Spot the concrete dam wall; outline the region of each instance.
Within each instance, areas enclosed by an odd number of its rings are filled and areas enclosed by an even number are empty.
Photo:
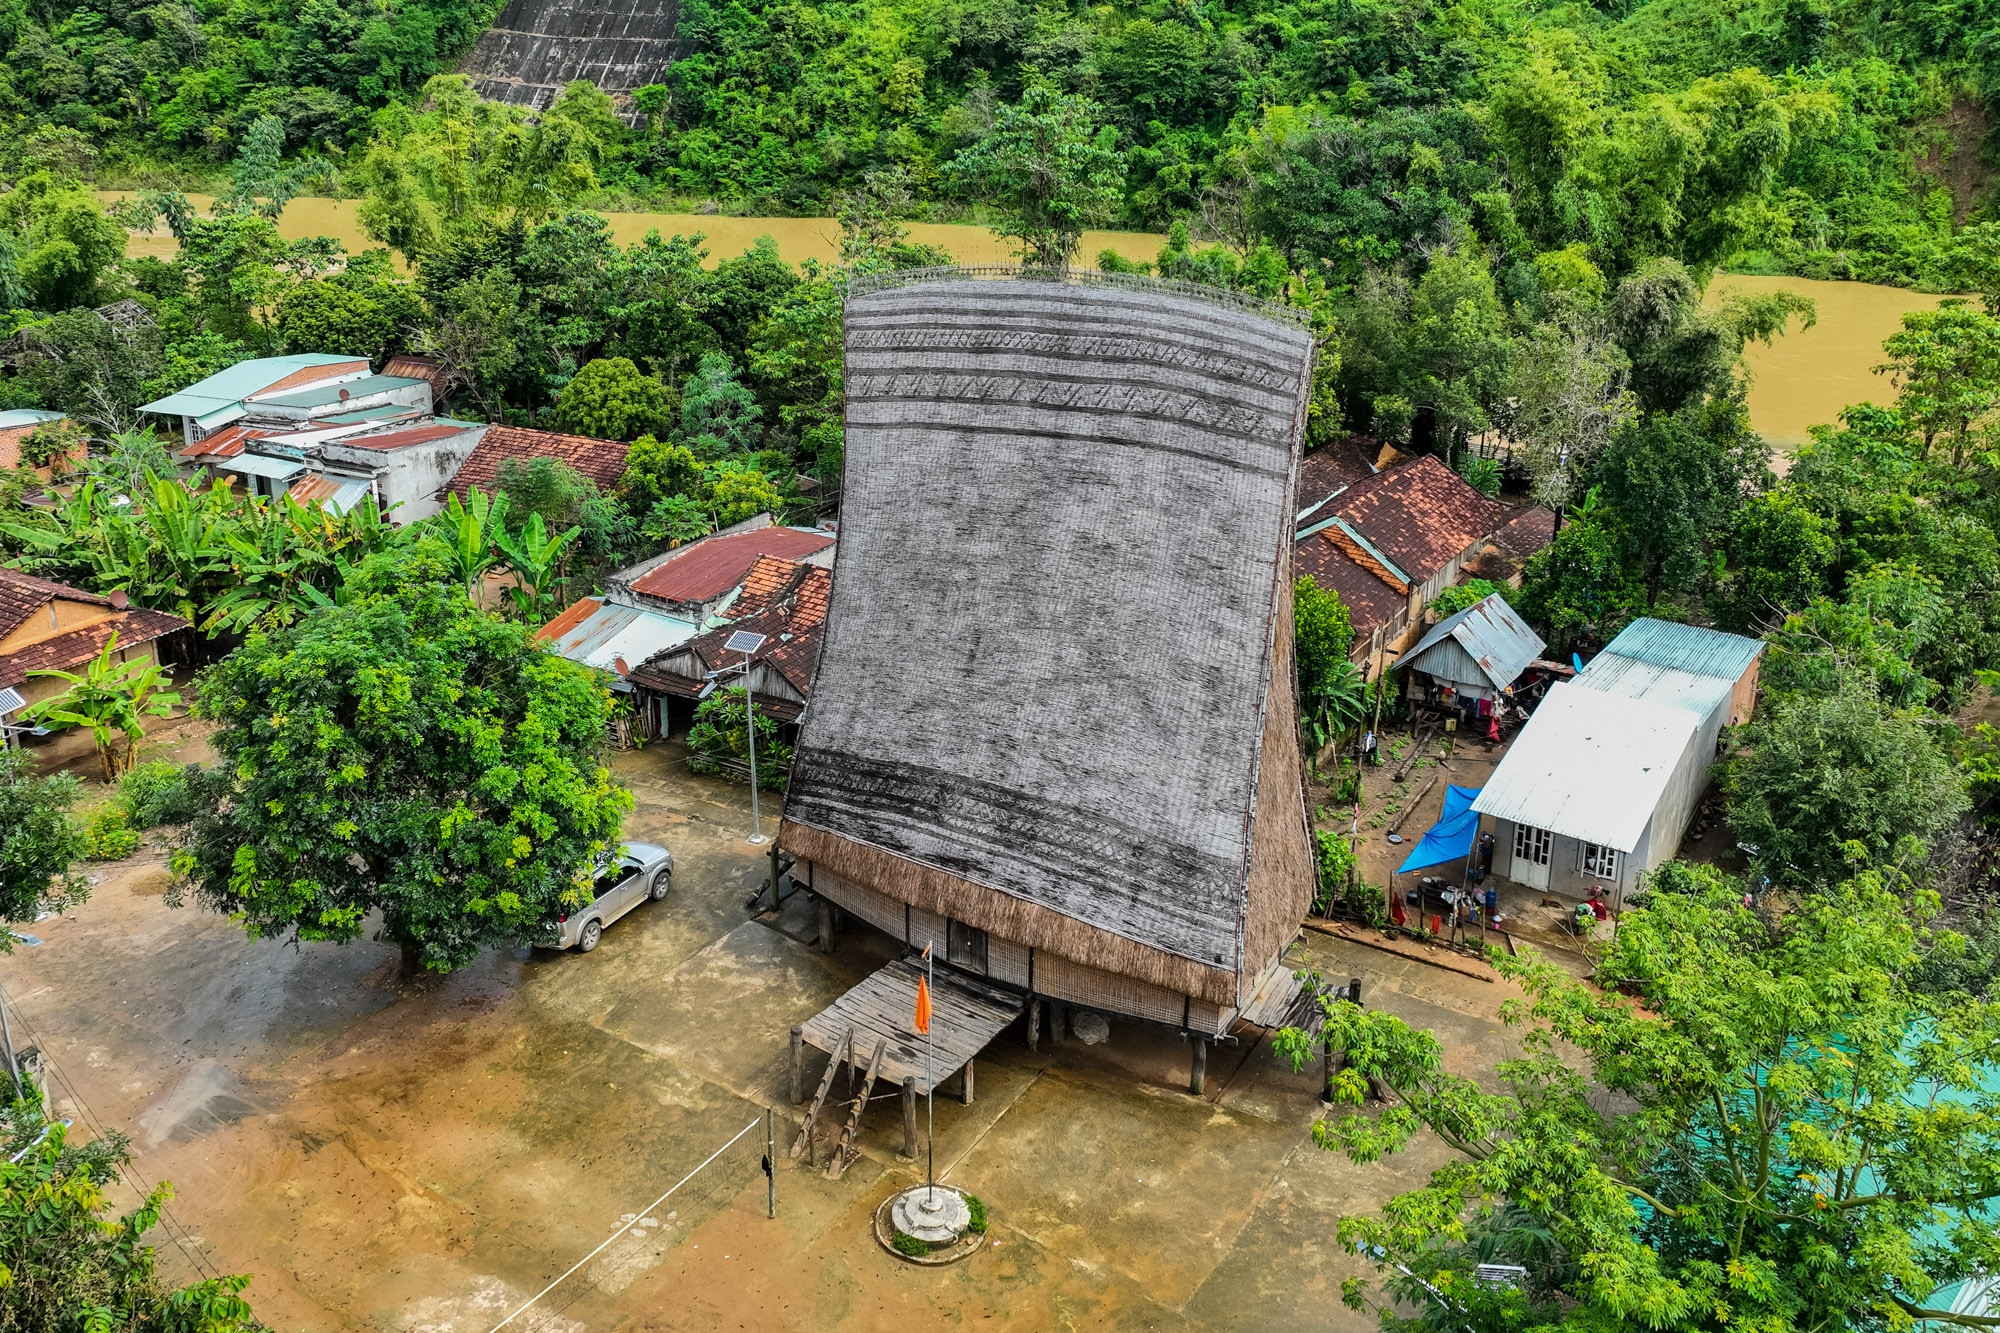
[[[482,96],[539,110],[546,108],[566,83],[581,79],[615,95],[661,80],[676,52],[678,0],[510,0],[492,27],[483,32],[458,71],[471,77]]]

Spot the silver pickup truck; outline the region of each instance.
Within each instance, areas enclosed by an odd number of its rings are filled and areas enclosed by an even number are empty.
[[[665,847],[644,843],[627,843],[593,880],[594,898],[585,905],[560,909],[555,916],[545,921],[533,943],[540,947],[588,952],[596,948],[605,929],[643,901],[665,899],[671,891],[673,866],[672,855]]]

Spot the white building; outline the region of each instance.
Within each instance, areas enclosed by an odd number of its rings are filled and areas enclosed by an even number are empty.
[[[1672,858],[1709,782],[1723,728],[1749,720],[1762,642],[1698,627],[1641,619],[1622,633],[1571,682],[1553,686],[1473,804],[1497,842],[1494,872],[1524,886],[1579,897],[1601,884],[1616,910],[1645,873]]]

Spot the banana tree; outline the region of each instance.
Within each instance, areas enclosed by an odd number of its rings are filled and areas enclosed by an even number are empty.
[[[22,716],[32,721],[91,728],[106,784],[113,782],[120,768],[129,770],[135,765],[137,743],[143,736],[143,717],[168,715],[182,700],[178,693],[160,687],[172,681],[153,658],[116,661],[118,634],[113,630],[100,654],[80,674],[48,669],[29,671],[28,676],[59,678],[70,685],[64,693],[33,704]],[[122,757],[116,745],[120,733],[126,738]]]
[[[432,519],[449,548],[458,573],[464,582],[468,597],[478,602],[480,581],[499,561],[494,552],[495,541],[504,533],[508,499],[505,493],[490,496],[475,487],[469,489],[467,500],[463,502],[455,494],[447,497],[447,510]]]
[[[542,514],[533,513],[518,536],[509,535],[504,528],[496,526],[493,537],[508,564],[522,585],[509,590],[523,619],[535,618],[544,606],[548,587],[556,575],[562,552],[582,532],[579,526],[559,534],[548,534]]]
[[[1316,749],[1321,749],[1357,724],[1366,714],[1366,684],[1359,670],[1352,662],[1343,660],[1327,676],[1306,700],[1308,721],[1311,727]]]

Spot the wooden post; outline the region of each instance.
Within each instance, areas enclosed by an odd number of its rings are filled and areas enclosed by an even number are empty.
[[[1361,978],[1351,978],[1349,982],[1347,999],[1358,1007],[1361,1005]]]
[[[962,1072],[962,1104],[971,1105],[974,1101],[974,1064],[973,1060],[967,1060]]]
[[[790,1033],[790,1099],[793,1104],[800,1104],[804,1099],[803,1072],[803,1030],[801,1026],[792,1026]]]
[[[1193,1048],[1189,1091],[1191,1095],[1200,1096],[1204,1095],[1208,1044],[1207,1038],[1199,1035],[1190,1035]]]
[[[917,1156],[917,1103],[916,1080],[913,1074],[904,1078],[902,1085],[902,1102],[904,1137],[904,1145],[901,1157],[905,1160],[914,1161]]]
[[[1031,1052],[1038,1051],[1040,1032],[1042,1002],[1031,997],[1028,1004],[1026,1036],[1026,1043]]]
[[[1052,1044],[1058,1044],[1064,1039],[1067,1007],[1059,1004],[1051,1003],[1050,1008],[1050,1039]]]
[[[819,946],[822,953],[830,954],[833,950],[833,904],[822,896],[818,901]]]

